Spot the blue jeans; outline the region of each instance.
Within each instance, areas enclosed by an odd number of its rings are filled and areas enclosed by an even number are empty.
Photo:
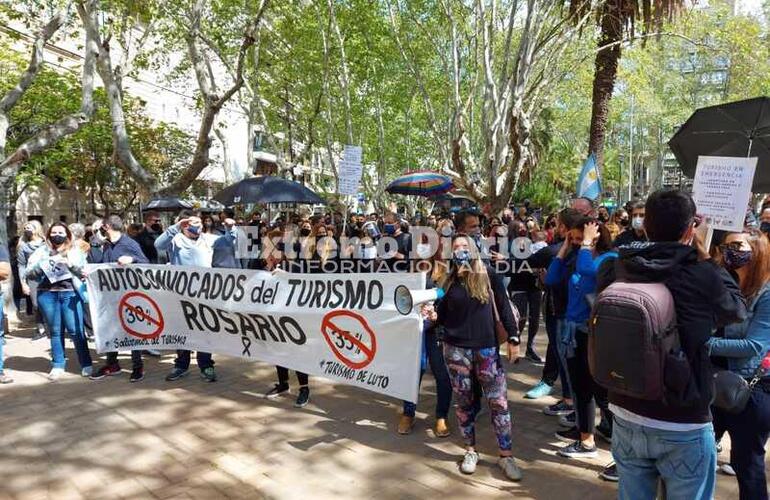
[[[652,500],[656,498],[658,479],[662,479],[665,485],[668,499],[697,500],[708,500],[714,497],[716,474],[716,455],[713,425],[691,431],[665,431],[629,422],[616,416],[612,438],[612,455],[616,462],[619,476],[618,500]]]
[[[92,360],[88,348],[84,332],[83,315],[83,305],[79,296],[73,291],[59,291],[39,290],[37,298],[38,306],[44,318],[50,333],[52,360],[52,368],[65,368],[63,337],[64,328],[68,331],[72,338],[81,368],[92,366]]]

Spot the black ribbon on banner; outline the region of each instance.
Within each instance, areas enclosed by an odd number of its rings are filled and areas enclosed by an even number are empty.
[[[251,354],[249,349],[251,345],[251,339],[247,336],[243,335],[242,338],[243,349],[242,354],[251,357]]]

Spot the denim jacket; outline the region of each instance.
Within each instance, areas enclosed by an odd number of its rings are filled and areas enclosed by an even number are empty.
[[[765,354],[770,350],[770,284],[766,284],[749,304],[747,319],[743,322],[726,326],[724,338],[711,338],[706,344],[710,355],[723,357],[727,359],[729,370],[746,378],[751,378],[755,372]]]

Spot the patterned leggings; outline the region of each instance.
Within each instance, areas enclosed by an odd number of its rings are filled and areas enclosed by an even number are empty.
[[[475,446],[475,420],[474,399],[472,383],[472,373],[477,378],[489,403],[492,423],[500,450],[507,451],[512,449],[511,430],[511,418],[508,408],[506,375],[500,363],[497,348],[470,349],[458,347],[444,343],[444,355],[450,376],[455,399],[457,403],[456,414],[465,444],[469,446]]]

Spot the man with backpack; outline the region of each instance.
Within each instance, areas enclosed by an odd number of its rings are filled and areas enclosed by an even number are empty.
[[[655,499],[659,478],[663,481],[669,498],[708,499],[713,497],[715,484],[716,450],[710,412],[712,369],[704,344],[718,326],[745,319],[746,305],[736,284],[726,271],[713,263],[696,228],[696,207],[689,195],[679,191],[657,191],[647,199],[644,227],[650,241],[620,247],[618,260],[604,263],[599,270],[597,297],[590,322],[591,331],[589,360],[594,379],[609,389],[610,409],[616,417],[611,449],[619,472],[619,499]]]

